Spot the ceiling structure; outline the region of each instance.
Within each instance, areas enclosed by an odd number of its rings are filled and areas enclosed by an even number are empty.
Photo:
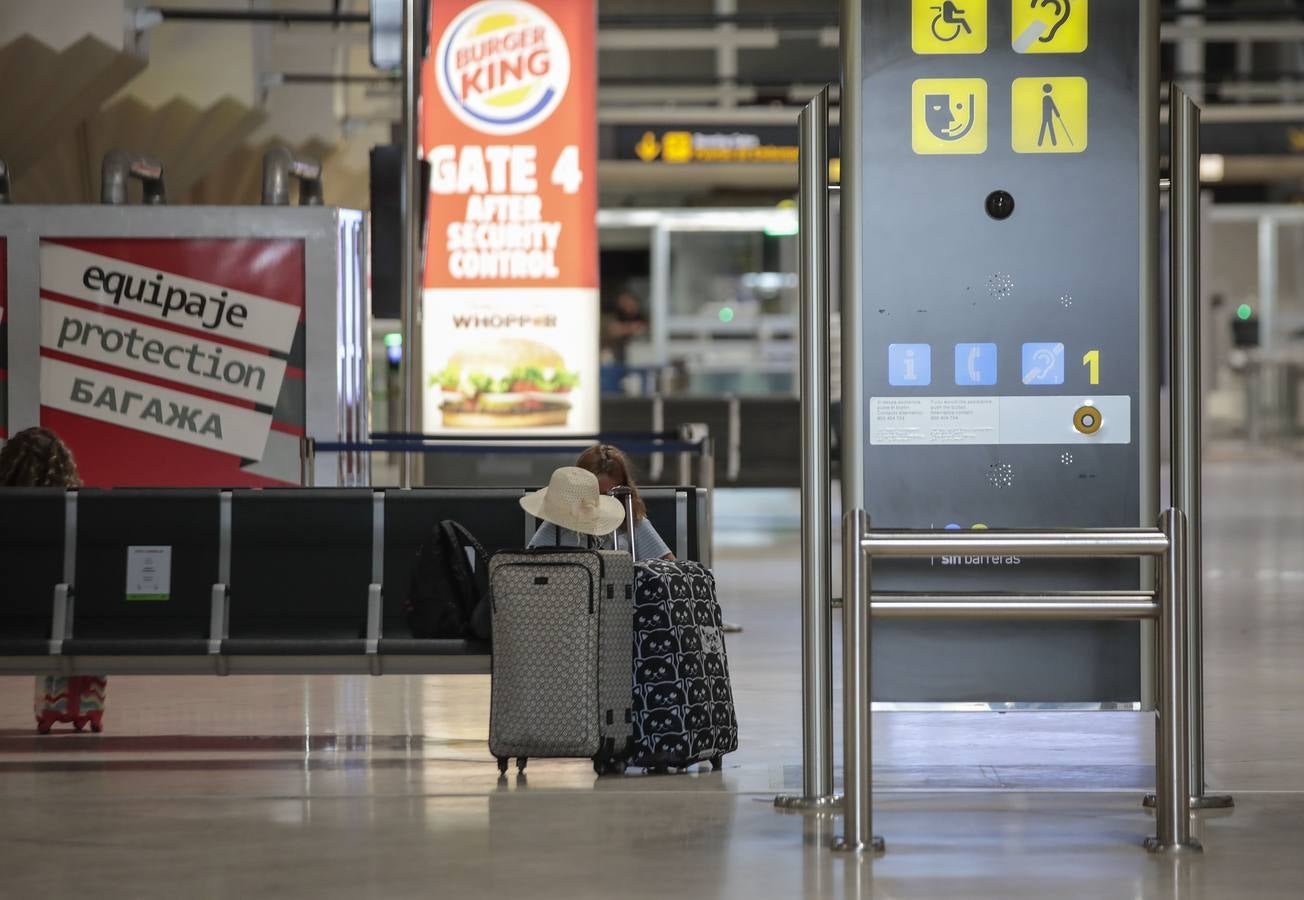
[[[14,172],[15,196],[22,202],[86,202],[97,197],[99,157],[112,146],[151,154],[163,160],[173,202],[256,203],[262,152],[281,143],[323,160],[327,202],[367,206],[367,153],[373,145],[389,142],[400,114],[398,84],[369,64],[369,0],[65,0],[55,4],[0,0],[0,75],[11,88],[0,105],[0,155]],[[604,205],[763,202],[795,188],[795,168],[790,161],[661,166],[649,152],[668,129],[748,135],[766,143],[791,143],[798,109],[821,85],[838,82],[838,0],[599,0],[599,125],[603,154],[600,175]],[[1292,0],[1163,0],[1163,78],[1177,80],[1205,105],[1204,149],[1220,155],[1218,190],[1238,198],[1291,199],[1304,187],[1304,1]]]

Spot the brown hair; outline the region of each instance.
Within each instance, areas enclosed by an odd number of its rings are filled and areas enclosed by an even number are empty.
[[[606,444],[597,444],[582,452],[576,462],[576,466],[599,476],[607,476],[618,486],[624,486],[630,488],[635,521],[639,522],[646,518],[646,507],[632,473],[632,466],[625,454],[614,446]]]
[[[78,487],[81,483],[76,464],[71,451],[55,433],[44,428],[34,427],[21,431],[8,440],[0,452],[0,486],[15,487]]]

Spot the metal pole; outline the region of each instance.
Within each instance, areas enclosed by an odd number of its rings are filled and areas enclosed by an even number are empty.
[[[834,805],[832,774],[832,645],[829,438],[829,209],[827,140],[829,91],[826,85],[802,111],[799,118],[800,350],[801,460],[801,557],[803,792],[801,796],[780,796],[774,802],[784,808],[819,809]]]
[[[315,487],[316,448],[314,438],[308,437],[305,439],[306,445],[305,459],[306,473],[305,486],[310,487]]]
[[[401,310],[403,335],[404,399],[401,431],[411,434],[420,429],[422,385],[418,363],[420,275],[421,217],[420,151],[418,129],[418,100],[423,49],[421,45],[422,19],[417,0],[404,0],[403,11],[403,189],[400,196],[401,248]],[[413,485],[414,454],[403,453],[400,464],[400,487],[407,488]]]
[[[1192,804],[1195,808],[1231,808],[1233,797],[1204,795],[1204,769],[1202,598],[1202,513],[1201,480],[1202,428],[1200,258],[1200,211],[1199,142],[1200,108],[1174,84],[1170,94],[1171,193],[1169,206],[1171,243],[1170,264],[1171,277],[1170,380],[1171,446],[1170,503],[1187,517],[1189,550],[1186,570],[1188,650],[1187,690]]]
[[[861,234],[861,182],[863,30],[863,3],[845,0],[841,4],[840,36],[841,58],[840,132],[841,136],[840,204],[841,244],[839,257],[841,270],[840,334],[841,344],[841,418],[840,478],[843,511],[865,506],[864,476],[863,339],[862,330],[863,278]]]
[[[861,544],[870,526],[869,516],[858,506],[847,512],[843,520],[843,621],[844,819],[844,835],[833,842],[833,850],[858,852],[868,849],[883,851],[884,839],[873,835],[872,816],[871,668],[870,664],[871,638],[869,599],[871,592],[871,561]]]
[[[700,466],[699,485],[705,492],[706,516],[706,526],[703,541],[705,545],[705,563],[709,566],[713,565],[714,557],[714,516],[715,472],[715,437],[708,436],[704,439],[699,462]]]
[[[1162,558],[1160,580],[1161,607],[1159,631],[1160,653],[1159,717],[1160,731],[1156,747],[1156,814],[1157,834],[1145,842],[1151,852],[1175,853],[1199,851],[1202,845],[1191,836],[1191,810],[1188,730],[1186,698],[1187,677],[1186,584],[1188,545],[1186,519],[1181,510],[1170,508],[1160,516],[1160,527],[1169,539],[1169,552]]]
[[[1160,0],[1139,0],[1138,5],[1138,75],[1137,130],[1139,150],[1137,214],[1140,223],[1138,305],[1138,422],[1139,480],[1137,524],[1152,525],[1161,514],[1161,418],[1160,402],[1162,354],[1162,326],[1158,242],[1148,237],[1159,233],[1160,195],[1145,186],[1159,182],[1160,136],[1159,91],[1152,88],[1160,82]],[[1139,630],[1140,698],[1144,709],[1154,709],[1157,704],[1154,686],[1157,680],[1155,623],[1142,622]],[[1153,585],[1156,580],[1156,561],[1142,558],[1138,569],[1136,586]]]

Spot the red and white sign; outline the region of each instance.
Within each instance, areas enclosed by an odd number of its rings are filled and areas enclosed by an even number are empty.
[[[293,240],[131,239],[47,239],[40,242],[40,423],[58,432],[74,451],[84,481],[90,485],[189,485],[266,486],[285,482],[258,473],[274,433],[296,440],[304,431],[302,322],[304,303],[303,244]]]
[[[456,0],[432,4],[432,34],[435,39],[423,76],[422,147],[431,167],[429,228],[423,304],[424,425],[428,432],[592,433],[598,430],[598,261],[596,219],[596,77],[594,0]]]

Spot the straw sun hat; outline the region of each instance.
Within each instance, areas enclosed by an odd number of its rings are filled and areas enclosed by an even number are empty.
[[[624,519],[624,510],[620,501],[613,497],[600,494],[598,478],[587,470],[575,467],[564,467],[556,470],[551,477],[548,487],[521,498],[520,504],[526,512],[560,527],[584,534],[599,536],[611,534]]]

